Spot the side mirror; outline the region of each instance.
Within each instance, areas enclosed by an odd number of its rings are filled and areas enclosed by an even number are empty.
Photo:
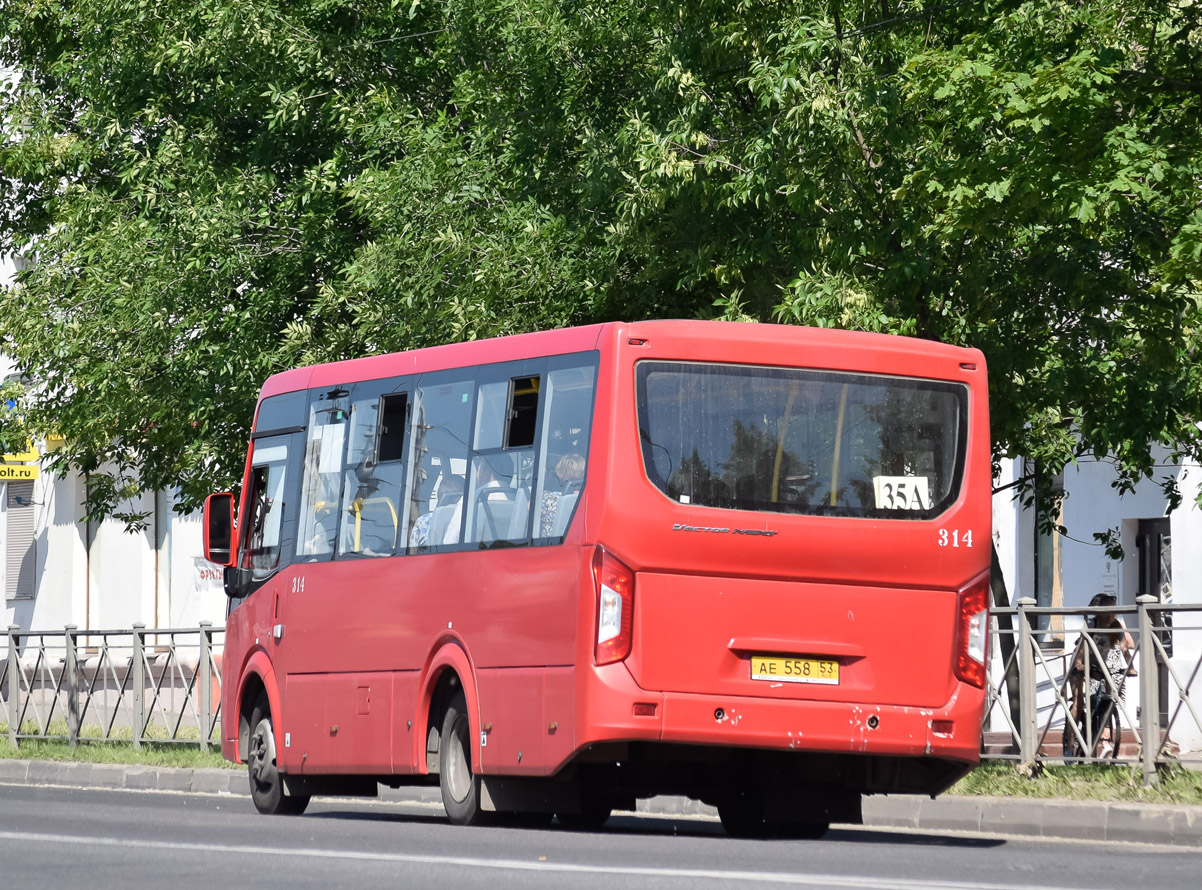
[[[233,545],[234,519],[235,515],[234,498],[230,492],[209,495],[204,503],[203,516],[203,547],[205,559],[223,566],[230,567],[236,563]]]

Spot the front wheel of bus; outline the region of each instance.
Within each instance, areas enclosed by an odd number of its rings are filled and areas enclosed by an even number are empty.
[[[480,777],[471,771],[471,734],[465,699],[460,694],[451,704],[444,717],[439,747],[440,790],[445,810],[452,824],[463,825],[479,824],[484,816],[480,806]]]
[[[272,718],[266,702],[260,701],[253,710],[250,724],[251,730],[246,759],[247,763],[252,801],[259,812],[268,815],[298,815],[304,812],[310,800],[309,796],[285,795],[278,767]]]

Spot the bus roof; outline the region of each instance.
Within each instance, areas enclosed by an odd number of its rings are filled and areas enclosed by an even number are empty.
[[[303,367],[278,373],[265,381],[261,398],[316,387],[439,371],[462,366],[494,363],[593,350],[612,337],[633,340],[688,343],[697,348],[698,357],[714,361],[722,351],[721,345],[737,342],[753,345],[757,363],[797,362],[799,348],[808,353],[806,363],[822,355],[864,350],[861,361],[874,353],[896,373],[898,362],[951,361],[984,363],[983,355],[977,350],[909,337],[792,325],[696,320],[652,320],[635,322],[612,322],[463,342]],[[863,370],[878,370],[862,365]]]

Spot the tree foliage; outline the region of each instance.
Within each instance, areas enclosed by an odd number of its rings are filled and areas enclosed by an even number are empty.
[[[103,514],[137,489],[180,485],[185,507],[238,477],[257,386],[268,373],[294,364],[617,317],[718,316],[889,331],[980,347],[990,362],[994,455],[1033,458],[1030,492],[1084,452],[1115,455],[1122,487],[1153,473],[1149,442],[1171,443],[1181,454],[1202,458],[1202,373],[1198,359],[1202,238],[1202,8],[1201,0],[1001,0],[932,2],[560,0],[207,0],[0,0],[0,64],[20,73],[0,94],[0,250],[20,250],[33,260],[0,306],[0,338],[31,380],[26,424],[68,436],[58,459],[89,472],[91,510]]]

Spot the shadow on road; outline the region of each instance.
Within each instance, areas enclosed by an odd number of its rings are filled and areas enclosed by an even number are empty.
[[[699,838],[710,837],[730,840],[718,822],[694,819],[678,819],[662,816],[616,814],[602,828],[591,831],[569,830],[554,822],[543,824],[537,819],[499,816],[482,826],[486,830],[543,831],[560,833],[690,837]],[[819,842],[784,838],[737,841],[741,843],[780,844],[833,843],[939,847],[947,849],[989,849],[1001,847],[1007,843],[1005,839],[969,837],[844,826],[835,826]],[[440,809],[431,808],[428,813],[384,808],[348,809],[338,808],[307,813],[302,819],[311,819],[431,824],[445,824],[446,818]]]

